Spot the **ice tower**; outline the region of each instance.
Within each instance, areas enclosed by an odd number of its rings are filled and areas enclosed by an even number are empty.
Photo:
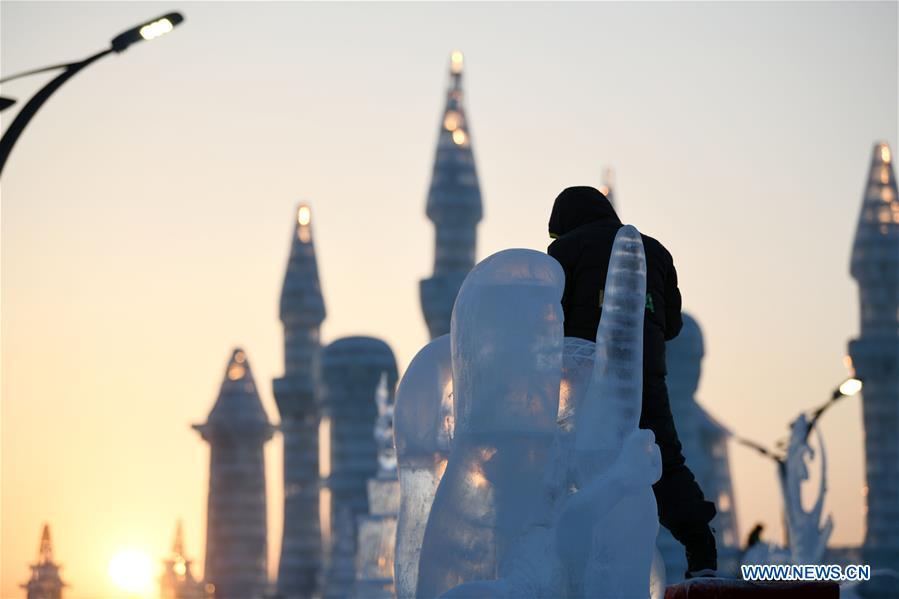
[[[317,438],[318,414],[315,396],[320,348],[319,329],[325,317],[325,309],[320,287],[312,235],[311,208],[301,203],[296,210],[290,254],[280,300],[280,316],[284,329],[284,376],[274,381],[274,394],[280,414],[284,446],[284,526],[277,587],[280,594],[289,598],[310,596],[314,591],[321,558],[320,531],[319,527]]]
[[[427,199],[426,214],[435,226],[435,254],[433,276],[420,282],[420,291],[423,313],[432,339],[449,332],[452,308],[462,281],[474,265],[476,245],[476,227],[482,216],[482,203],[475,163],[471,145],[470,130],[464,108],[462,82],[463,58],[461,52],[452,52],[450,63],[450,82],[446,98],[446,105],[441,122],[431,182]]]
[[[30,565],[32,572],[30,580],[20,586],[26,590],[26,599],[61,599],[63,587],[67,586],[61,579],[59,575],[60,566],[53,561],[53,552],[50,534],[49,526],[45,523],[42,533],[37,564]]]
[[[731,433],[712,418],[695,400],[701,374],[701,365],[704,354],[704,344],[702,332],[696,320],[685,312],[683,316],[683,328],[677,337],[666,344],[667,378],[671,409],[687,463],[694,474],[707,499],[715,502],[718,512],[711,524],[715,531],[719,554],[719,570],[726,572],[735,568],[739,542],[733,491],[729,466],[727,442]],[[673,538],[667,530],[661,529],[658,544],[666,565],[666,578],[669,583],[681,580],[687,567],[683,546]]]
[[[863,423],[865,432],[867,525],[863,551],[864,561],[875,567],[899,569],[899,312],[899,201],[890,148],[886,143],[877,143],[874,148],[852,251],[850,273],[858,283],[861,314],[859,337],[849,343],[849,352],[858,378],[863,381]]]
[[[384,341],[369,337],[346,337],[333,342],[323,350],[321,359],[320,416],[318,435],[318,467],[321,481],[319,511],[323,554],[320,593],[323,598],[343,599],[350,596],[355,583],[355,565],[357,534],[356,523],[358,517],[369,513],[367,490],[368,480],[376,475],[378,468],[378,452],[372,430],[378,415],[374,399],[384,372],[391,403],[397,380],[397,368],[393,353]]]
[[[207,523],[206,556],[204,574],[206,580],[214,585],[216,599],[254,599],[265,591],[267,583],[267,531],[265,473],[263,447],[276,430],[270,423],[261,403],[246,354],[241,348],[233,351],[226,369],[219,396],[205,423],[193,426],[210,446],[210,467]]]

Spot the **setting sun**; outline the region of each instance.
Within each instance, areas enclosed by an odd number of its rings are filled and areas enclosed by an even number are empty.
[[[123,591],[140,596],[152,592],[153,588],[153,561],[147,554],[141,551],[132,549],[127,549],[119,552],[110,560],[108,572],[110,577],[116,586]]]

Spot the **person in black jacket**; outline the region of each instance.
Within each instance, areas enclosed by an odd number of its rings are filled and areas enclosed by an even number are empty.
[[[713,576],[717,568],[717,553],[714,536],[708,522],[717,514],[714,504],[705,500],[703,493],[685,462],[670,408],[666,383],[665,342],[677,336],[682,326],[680,294],[672,256],[659,241],[642,234],[646,257],[647,291],[644,328],[643,397],[640,427],[652,430],[661,453],[663,470],[661,479],[653,486],[658,505],[660,521],[685,548],[688,566],[686,577]],[[549,222],[550,237],[554,239],[547,252],[562,265],[565,275],[565,286],[562,299],[565,335],[595,341],[602,306],[604,286],[615,236],[622,224],[611,204],[602,193],[591,187],[571,187],[562,191],[555,201]]]

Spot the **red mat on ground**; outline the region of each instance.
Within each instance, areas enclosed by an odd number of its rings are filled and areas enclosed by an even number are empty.
[[[839,585],[835,582],[753,582],[716,578],[690,580],[666,588],[665,599],[839,599]]]

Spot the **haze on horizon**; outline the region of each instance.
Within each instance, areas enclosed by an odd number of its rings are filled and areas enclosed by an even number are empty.
[[[327,315],[322,334],[324,343],[348,334],[372,334],[392,345],[402,371],[427,338],[417,284],[432,271],[433,231],[424,209],[451,50],[464,51],[466,102],[486,213],[479,229],[478,259],[510,246],[545,249],[552,198],[566,185],[598,184],[602,166],[616,168],[616,202],[622,218],[665,243],[675,257],[686,308],[703,326],[707,349],[698,401],[733,432],[772,446],[798,412],[823,402],[845,375],[846,344],[858,331],[857,289],[848,272],[849,254],[873,143],[881,139],[897,150],[897,4],[893,2],[714,3],[424,4],[6,2],[0,8],[2,74],[88,56],[125,28],[175,9],[187,19],[174,33],[98,62],[71,80],[43,107],[17,144],[4,174],[2,205],[2,542],[2,597],[18,597],[37,550],[42,522],[50,523],[69,599],[116,597],[106,572],[111,556],[129,546],[161,559],[169,549],[177,518],[184,518],[187,551],[202,574],[208,450],[189,424],[204,421],[214,401],[231,348],[246,349],[269,417],[277,421],[270,383],[284,368],[277,304],[298,200],[309,200]],[[860,402],[843,400],[821,422],[831,465],[827,509],[835,517],[834,545],[861,543],[863,462]],[[730,446],[741,535],[764,521],[768,539],[780,540],[780,503],[773,466],[745,448]],[[281,533],[281,444],[278,438],[267,446],[270,572],[276,571]],[[3,95],[25,100],[47,79],[39,76],[3,85]]]

